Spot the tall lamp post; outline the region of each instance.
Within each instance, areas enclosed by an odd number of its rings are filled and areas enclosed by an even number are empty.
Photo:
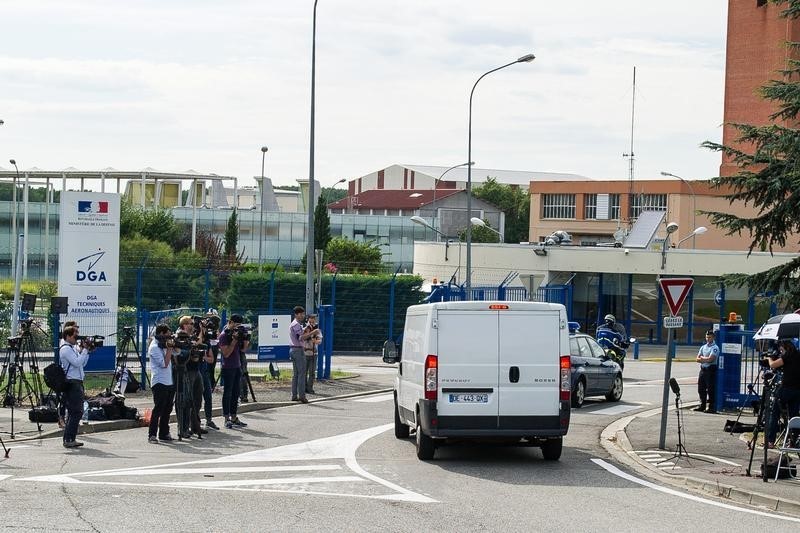
[[[16,172],[13,181],[13,188],[12,192],[13,196],[12,201],[12,237],[11,241],[12,255],[12,264],[15,264],[16,253],[17,223],[17,183],[19,180],[19,171],[15,159],[10,159],[8,162],[14,166]]]
[[[662,257],[661,270],[665,270],[666,260],[666,256],[669,245],[670,236],[678,230],[678,224],[674,222],[669,222],[666,227],[666,235],[663,243],[662,250]]]
[[[463,163],[450,167],[443,172],[434,182],[433,195],[432,203],[434,207],[436,215],[433,218],[433,227],[435,228],[437,224],[438,216],[438,209],[435,205],[436,201],[436,196],[437,188],[439,183],[443,178],[446,174],[455,169],[465,166],[471,166],[475,164],[472,161]],[[437,240],[439,235],[437,232]]]
[[[691,238],[694,239],[695,235],[703,234],[707,232],[707,228],[705,226],[701,226],[694,229],[690,234],[683,238],[679,240],[676,244],[676,248],[679,248],[682,243]]]
[[[264,203],[264,181],[265,157],[268,150],[268,146],[262,146],[261,149],[262,155],[261,176],[260,199],[259,204],[260,208],[259,231],[259,265],[258,272],[262,273],[263,259],[262,251],[263,241],[263,225]]]
[[[315,85],[316,13],[318,0],[314,0],[313,9],[312,27],[311,92],[310,119],[310,142],[308,200],[307,242],[306,263],[306,294],[305,305],[307,313],[314,313],[314,230],[314,180],[315,122]]]
[[[692,227],[697,229],[696,222],[696,196],[693,188],[690,182],[682,177],[665,171],[661,171],[660,173],[662,176],[671,177],[678,179],[682,182],[687,185],[692,196]],[[695,249],[696,241],[693,237],[697,234],[693,233],[692,248]]]
[[[504,243],[504,238],[503,234],[499,231],[489,226],[481,219],[477,217],[472,217],[470,220],[471,225],[473,225],[487,228],[488,229],[498,235],[500,243]]]
[[[472,148],[472,102],[475,89],[480,81],[485,77],[490,74],[518,63],[529,63],[535,59],[534,54],[527,54],[514,61],[488,71],[479,77],[474,84],[470,93],[469,102],[468,143],[468,156],[467,161],[472,161],[471,146]],[[466,300],[472,300],[471,281],[471,249],[472,233],[471,228],[472,224],[468,222],[466,232]],[[472,218],[472,197],[471,193],[472,187],[471,173],[472,165],[467,165],[468,171],[466,191],[467,191],[467,217],[468,221]]]

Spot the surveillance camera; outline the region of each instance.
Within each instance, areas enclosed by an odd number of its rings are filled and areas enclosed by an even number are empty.
[[[673,233],[678,230],[678,224],[674,222],[671,222],[667,224],[666,229],[667,233],[669,234]]]
[[[630,250],[626,248],[625,250],[624,248],[624,254],[627,255],[630,253]]]

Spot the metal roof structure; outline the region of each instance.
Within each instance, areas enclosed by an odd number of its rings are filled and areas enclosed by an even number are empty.
[[[494,178],[500,183],[528,187],[531,181],[593,181],[593,178],[571,173],[543,172],[491,169],[472,167],[472,183],[485,183],[489,177]],[[438,166],[412,165],[401,164],[400,166],[431,177],[437,180],[448,167]],[[448,172],[446,179],[450,181],[467,181],[467,167],[459,167]]]

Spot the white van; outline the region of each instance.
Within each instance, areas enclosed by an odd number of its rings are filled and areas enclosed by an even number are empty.
[[[435,303],[408,307],[401,350],[390,340],[385,344],[383,358],[388,363],[400,362],[394,388],[395,437],[408,438],[410,427],[415,427],[417,456],[421,459],[432,459],[436,448],[448,438],[501,438],[517,445],[540,446],[546,460],[558,460],[561,454],[563,436],[567,433],[570,419],[570,352],[566,311],[564,305],[532,302],[470,301]]]

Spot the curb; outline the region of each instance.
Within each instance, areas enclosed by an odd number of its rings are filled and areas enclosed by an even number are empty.
[[[627,466],[633,470],[650,478],[659,481],[675,486],[705,493],[723,499],[784,513],[795,517],[800,516],[800,502],[789,500],[712,481],[685,475],[669,474],[655,468],[651,464],[641,460],[634,452],[626,433],[626,428],[634,419],[660,412],[661,407],[645,411],[616,420],[604,428],[600,437],[600,443],[607,452],[617,461]],[[700,403],[694,402],[686,407]],[[674,411],[674,406],[669,408]]]
[[[78,434],[82,435],[115,431],[143,427],[139,420],[119,419],[121,420],[102,421],[91,424],[79,426]],[[288,401],[278,402],[251,402],[238,405],[238,412],[245,413],[298,405],[298,402]],[[393,388],[376,389],[321,398],[309,399],[309,404],[319,403],[380,394],[392,392]],[[16,438],[12,442],[19,442],[61,437],[64,431],[60,428],[48,431],[44,431],[35,435]],[[216,417],[222,416],[222,407],[214,407],[211,412]],[[170,423],[176,423],[177,415],[173,412],[170,417]]]

